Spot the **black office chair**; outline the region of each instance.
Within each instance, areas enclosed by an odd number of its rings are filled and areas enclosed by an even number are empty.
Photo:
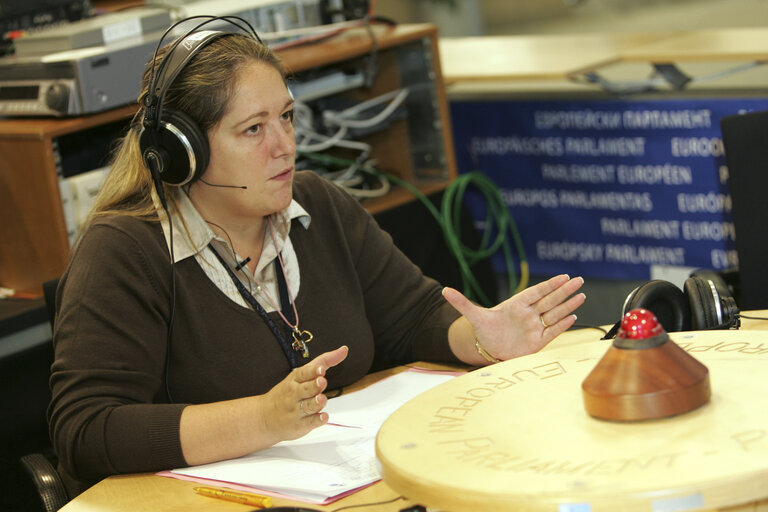
[[[37,491],[45,512],[56,512],[66,504],[70,499],[61,477],[56,469],[57,461],[55,454],[52,449],[44,452],[36,452],[25,455],[20,458],[21,465],[30,476]],[[51,328],[53,330],[55,318],[55,300],[58,278],[43,283],[43,290],[44,298],[49,317]]]
[[[768,147],[765,143],[768,132],[768,111],[759,111],[723,117],[721,121],[721,127],[729,178],[729,188],[732,201],[732,215],[735,232],[735,244],[738,256],[738,282],[740,287],[736,302],[742,310],[758,310],[768,308],[768,274],[765,270],[765,264],[768,257],[768,240],[765,235],[765,226],[768,216],[764,195],[768,184],[768,174],[765,170],[768,159]]]
[[[69,496],[61,478],[55,467],[56,463],[56,457],[52,450],[44,454],[40,452],[33,453],[22,456],[20,460],[23,467],[30,476],[37,491],[45,512],[56,512],[66,504],[69,500]]]

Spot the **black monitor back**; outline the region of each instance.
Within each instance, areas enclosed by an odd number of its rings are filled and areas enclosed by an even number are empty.
[[[725,117],[721,120],[723,140],[730,177],[730,189],[733,207],[732,211],[739,262],[739,279],[740,283],[739,306],[741,310],[768,309],[768,110]]]

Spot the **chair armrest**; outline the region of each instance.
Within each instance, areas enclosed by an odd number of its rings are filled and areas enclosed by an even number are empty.
[[[23,467],[32,478],[46,512],[56,512],[70,500],[67,491],[59,474],[54,466],[44,454],[40,453],[32,453],[22,456],[20,459]]]

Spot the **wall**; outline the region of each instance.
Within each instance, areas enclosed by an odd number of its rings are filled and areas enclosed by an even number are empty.
[[[456,0],[461,9],[451,17],[451,9],[427,0],[388,0],[375,3],[377,13],[400,22],[435,22],[439,25],[443,36],[462,36],[477,35],[475,22],[467,23],[462,14],[478,8],[481,15],[480,23],[485,35],[514,34],[615,32],[680,30],[717,27],[758,27],[768,25],[768,8],[764,0]]]

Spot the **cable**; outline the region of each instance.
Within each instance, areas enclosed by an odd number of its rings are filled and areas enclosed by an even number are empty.
[[[408,91],[407,87],[402,89],[394,90],[369,99],[347,108],[340,113],[344,117],[354,114],[359,114],[359,113],[386,101],[402,93],[402,91]]]
[[[380,95],[340,111],[326,110],[323,114],[324,126],[335,125],[339,127],[334,134],[329,136],[317,132],[314,128],[314,113],[307,104],[297,101],[294,105],[296,112],[295,132],[297,141],[297,151],[315,153],[336,147],[357,150],[361,153],[346,169],[335,173],[327,178],[346,189],[355,197],[379,197],[389,191],[389,181],[378,177],[381,186],[373,190],[362,190],[355,188],[355,183],[349,183],[368,159],[372,149],[370,144],[347,139],[348,128],[371,129],[384,122],[403,104],[409,93],[407,87]],[[389,102],[381,111],[366,119],[357,118],[362,112],[378,106],[385,102]]]
[[[171,348],[176,302],[176,277],[174,247],[174,232],[172,219],[169,211],[161,178],[157,160],[153,154],[146,160],[151,173],[157,195],[168,221],[169,227],[169,252],[171,271],[171,299],[167,330],[165,365],[165,388],[169,403],[174,403],[170,389],[170,370]]]
[[[403,500],[406,498],[403,496],[398,496],[389,500],[352,505],[345,506],[330,510],[333,512],[339,512],[343,510],[347,510],[349,509],[366,507],[371,506],[383,505],[393,503],[399,500]]]
[[[460,176],[447,189],[443,197],[443,217],[446,227],[452,222],[454,233],[460,233],[460,214],[466,189],[471,185],[477,188],[485,197],[488,213],[485,225],[480,249],[474,250],[462,244],[457,236],[446,239],[456,244],[454,251],[467,257],[467,262],[471,267],[478,261],[492,256],[501,247],[505,260],[505,264],[508,270],[508,283],[510,293],[517,293],[526,288],[528,283],[528,265],[521,239],[515,223],[496,185],[482,173],[477,170]],[[512,236],[520,261],[520,270],[521,278],[518,283],[515,279],[514,266],[510,247],[506,235],[508,231]],[[492,244],[487,245],[495,227],[497,231],[496,238]],[[468,284],[476,286],[480,296],[484,297],[476,282],[473,278]],[[471,273],[468,268],[465,273],[471,277]],[[447,206],[453,200],[452,207]]]
[[[341,112],[327,111],[323,112],[324,122],[330,123],[349,128],[370,128],[379,124],[392,115],[399,106],[403,103],[409,92],[407,87],[399,90],[375,97],[365,102],[360,103]],[[354,119],[349,116],[357,114],[392,98],[389,104],[379,113],[367,119]]]
[[[378,73],[379,44],[372,27],[370,17],[366,16],[364,19],[364,26],[368,33],[371,40],[371,50],[369,55],[365,72],[365,83],[368,88],[372,87]]]
[[[303,142],[297,144],[297,150],[309,152],[314,152],[323,151],[331,148],[340,143],[347,132],[347,126],[340,126],[339,130],[333,135],[329,137],[316,132],[308,130],[300,134],[306,138],[313,138],[321,141],[315,144]]]
[[[296,117],[295,129],[297,136],[302,138],[297,143],[297,149],[309,152],[318,152],[337,146],[366,151],[370,151],[370,145],[362,142],[345,140],[349,128],[368,129],[380,124],[390,117],[403,104],[409,93],[407,87],[381,95],[360,103],[339,112],[327,110],[323,113],[323,119],[326,125],[334,125],[339,127],[333,135],[329,136],[317,132],[314,128],[314,116],[311,108],[303,102],[295,101]],[[359,119],[351,117],[378,105],[389,100],[388,105],[378,113],[368,119]],[[313,144],[313,140],[320,141]]]
[[[526,288],[529,280],[529,270],[524,248],[516,226],[497,187],[481,172],[475,171],[461,175],[448,186],[444,193],[440,210],[415,186],[400,178],[381,171],[370,165],[361,165],[361,170],[370,174],[383,177],[394,184],[406,189],[421,201],[436,220],[441,229],[448,248],[458,263],[462,279],[463,293],[471,300],[475,300],[489,307],[496,303],[488,298],[473,275],[471,268],[479,262],[492,256],[501,248],[506,266],[510,293],[516,293]],[[473,249],[463,244],[460,239],[460,216],[464,195],[470,186],[477,188],[485,197],[488,208],[488,213],[479,249]],[[350,165],[350,160],[323,154],[299,152],[300,156],[326,164],[339,165]],[[519,258],[520,280],[516,279],[512,250],[507,234],[511,235]],[[494,231],[496,236],[491,242]]]
[[[576,324],[576,323],[572,325],[573,328],[588,329],[595,329],[600,331],[605,335],[607,335],[608,331],[604,327],[590,324]]]
[[[168,208],[163,202],[163,207],[169,222],[169,235],[170,257],[172,289],[171,294],[171,308],[169,316],[167,334],[167,350],[165,364],[166,374],[165,385],[169,403],[173,403],[173,399],[170,390],[170,377],[171,343],[172,339],[176,302],[176,278],[173,234],[173,225]]]
[[[380,175],[375,176],[379,182],[380,187],[372,189],[366,189],[356,188],[356,185],[358,185],[364,181],[361,176],[353,180],[334,180],[335,183],[343,188],[351,195],[358,198],[370,198],[381,197],[387,194],[391,188],[390,182],[385,176]]]
[[[749,316],[741,314],[738,314],[739,318],[743,318],[753,320],[768,320],[768,318],[764,317]]]

